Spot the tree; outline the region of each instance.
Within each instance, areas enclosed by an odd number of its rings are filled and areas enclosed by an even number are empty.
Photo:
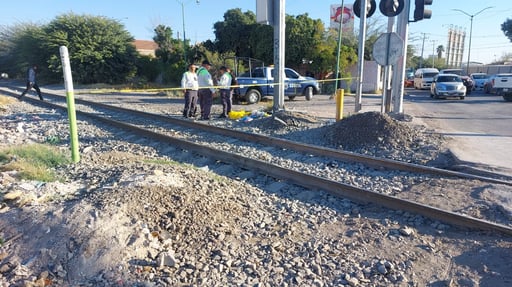
[[[159,62],[159,66],[161,78],[160,78],[163,83],[168,83],[177,82],[186,67],[185,58],[188,58],[184,51],[183,46],[178,39],[172,39],[173,32],[171,28],[163,25],[159,25],[154,29],[155,35],[153,39],[158,46],[158,49],[154,52]]]
[[[31,23],[22,23],[12,26],[2,26],[0,30],[0,65],[2,68],[2,72],[6,72],[12,77],[25,77],[27,68],[32,64],[36,64],[42,67],[46,66],[46,61],[41,57],[40,53],[36,53],[33,51],[39,51],[39,45],[37,40],[38,36],[42,34],[41,27]],[[46,73],[45,69],[41,69],[39,77],[40,80],[44,79]]]
[[[285,31],[286,39],[286,56],[285,65],[289,67],[297,69],[303,60],[314,61],[317,56],[319,47],[323,39],[324,27],[320,19],[315,20],[311,19],[307,13],[295,17],[287,15],[286,20],[286,33]]]
[[[215,44],[215,48],[219,53],[234,52],[236,56],[250,56],[250,41],[253,30],[256,24],[256,15],[251,11],[244,12],[243,14],[240,8],[228,10],[224,15],[224,21],[221,21],[214,23],[214,33],[216,37]]]
[[[507,38],[512,42],[512,19],[507,19],[503,24],[502,22],[501,29],[504,33]]]
[[[91,83],[121,83],[125,82],[135,75],[136,69],[135,65],[136,57],[136,51],[132,43],[133,38],[119,21],[100,16],[80,15],[69,13],[57,17],[42,29],[43,33],[39,37],[39,51],[46,61],[53,80],[62,80],[62,70],[59,50],[59,46],[68,46],[71,67],[74,71],[73,75],[75,81],[86,84]]]
[[[253,31],[252,36],[249,41],[248,53],[246,53],[247,57],[255,58],[260,60],[266,63],[273,63],[273,53],[274,53],[272,44],[273,40],[273,27],[269,25],[255,24],[252,28]]]
[[[175,54],[176,50],[173,50],[175,40],[172,39],[172,33],[173,33],[171,28],[163,25],[159,25],[154,29],[155,35],[152,40],[158,45],[158,49],[155,52],[155,56],[161,60],[162,62],[166,64],[170,62],[173,54]]]
[[[445,52],[444,46],[443,45],[439,45],[436,49],[437,57],[439,59],[443,58],[442,57],[443,52]]]
[[[407,45],[407,52],[406,67],[411,68],[417,68],[419,65],[419,57],[418,57],[414,55],[416,52],[415,47],[412,45]]]

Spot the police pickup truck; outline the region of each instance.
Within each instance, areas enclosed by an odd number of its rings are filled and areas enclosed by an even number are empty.
[[[505,101],[512,101],[512,73],[501,73],[503,74],[498,74],[494,76],[493,83],[493,87],[495,90],[497,95],[503,97]]]
[[[250,104],[258,103],[262,97],[274,95],[274,79],[273,75],[274,67],[258,67],[249,72],[245,73],[236,78],[237,82],[238,88],[234,89],[234,98],[240,100],[244,101]],[[306,77],[302,76],[291,68],[285,68],[284,91],[285,96],[292,100],[297,96],[304,96],[307,101],[311,100],[314,94],[318,94],[320,90],[318,81],[311,77]]]

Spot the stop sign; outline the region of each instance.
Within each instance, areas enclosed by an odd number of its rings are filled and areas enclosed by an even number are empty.
[[[379,36],[373,47],[373,56],[376,62],[380,65],[386,66],[391,65],[397,63],[398,59],[403,55],[403,41],[397,33],[391,32],[393,33],[385,33]]]

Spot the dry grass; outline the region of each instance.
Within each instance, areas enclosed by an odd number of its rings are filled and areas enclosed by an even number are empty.
[[[14,103],[17,101],[15,98],[7,96],[0,94],[0,109],[4,110],[4,106]]]

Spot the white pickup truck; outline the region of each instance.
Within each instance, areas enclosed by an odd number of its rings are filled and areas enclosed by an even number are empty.
[[[496,94],[503,97],[505,101],[512,101],[512,73],[501,73],[503,74],[499,74],[495,75],[493,82],[493,87],[496,91]]]

